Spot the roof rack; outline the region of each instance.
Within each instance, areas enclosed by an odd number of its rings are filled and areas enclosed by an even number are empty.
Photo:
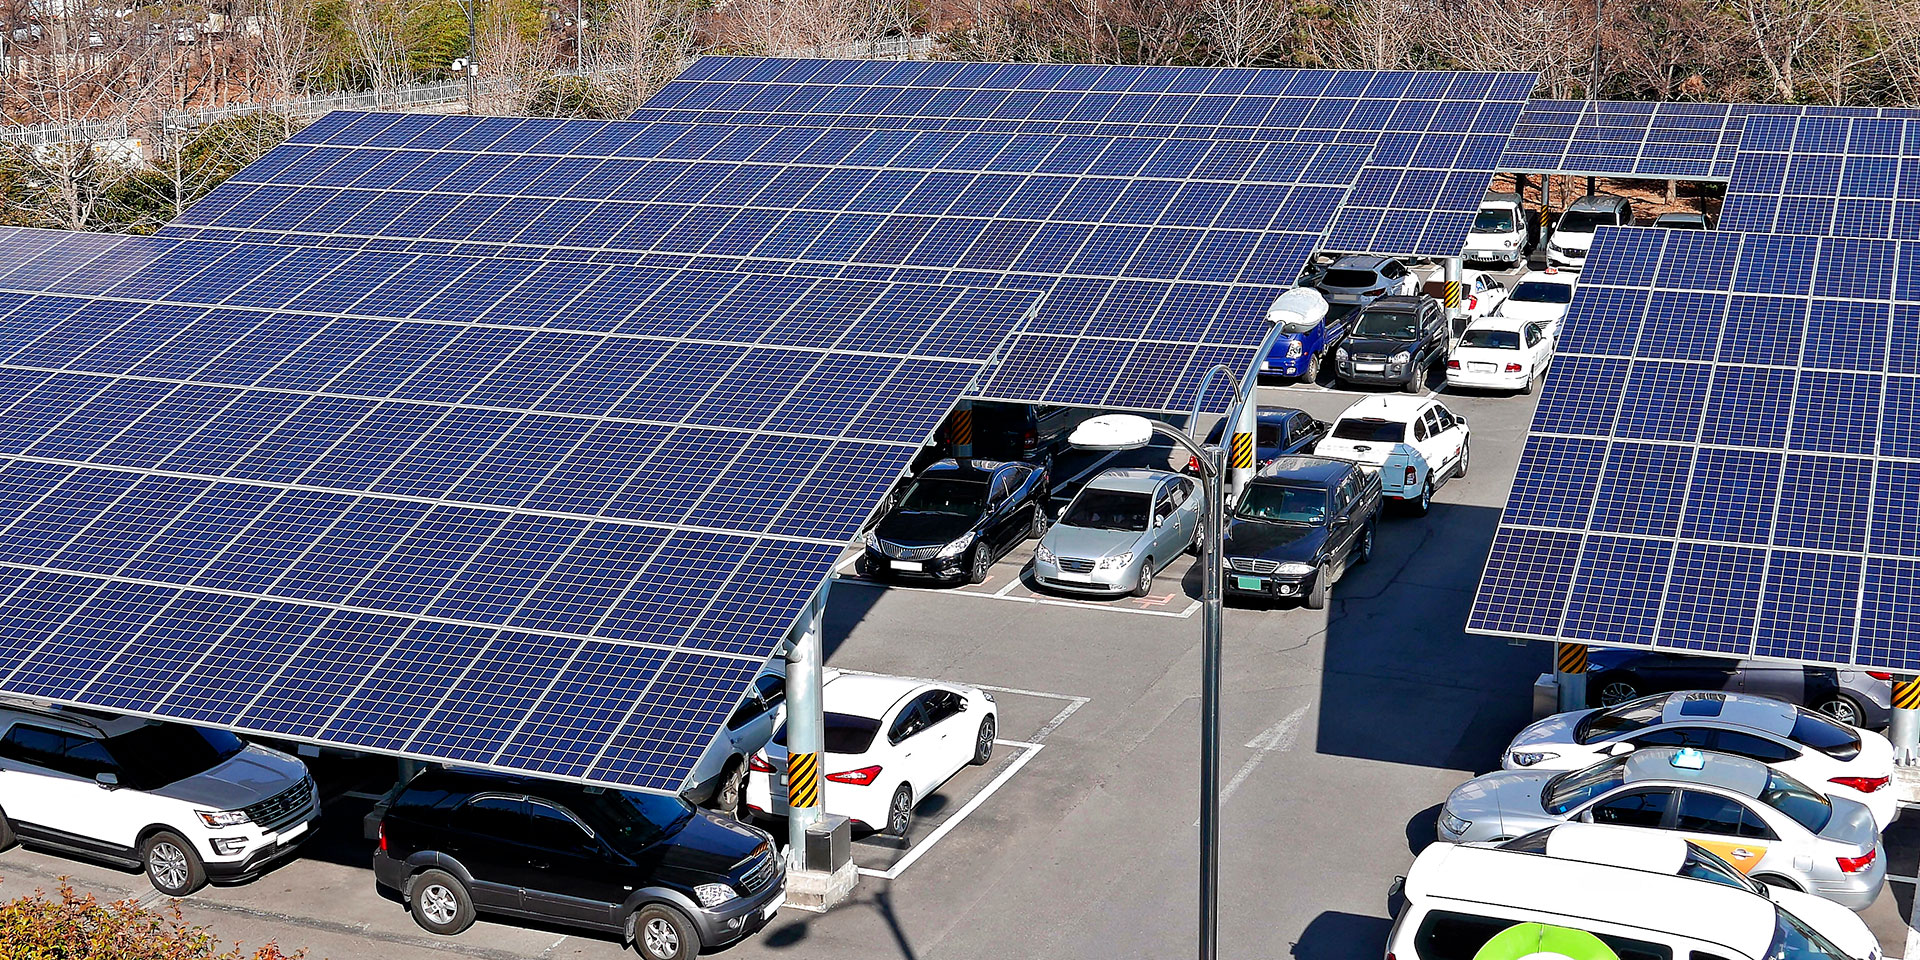
[[[0,694],[0,708],[11,709],[65,722],[70,722],[87,727],[104,736],[105,732],[95,715],[73,708],[64,707],[50,701],[40,700],[9,694]]]

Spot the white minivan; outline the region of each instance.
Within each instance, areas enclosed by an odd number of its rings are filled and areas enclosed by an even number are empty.
[[[1540,956],[1634,960],[1767,960],[1794,958],[1813,960],[1879,960],[1873,956],[1851,956],[1809,924],[1766,897],[1731,886],[1603,864],[1574,861],[1503,849],[1436,844],[1419,855],[1403,883],[1407,902],[1390,932],[1386,956],[1391,960],[1510,960]]]

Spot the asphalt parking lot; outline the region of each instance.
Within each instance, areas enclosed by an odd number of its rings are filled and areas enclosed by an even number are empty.
[[[968,769],[920,807],[918,825],[904,843],[869,837],[855,844],[863,878],[851,901],[823,917],[789,910],[728,957],[941,958],[1167,957],[1191,954],[1195,916],[1199,622],[1197,573],[1185,559],[1155,589],[1166,602],[1068,600],[1037,594],[1020,576],[1031,541],[997,565],[988,584],[949,590],[896,587],[846,576],[833,587],[828,615],[829,666],[986,685],[1001,705],[1001,740],[991,765]],[[1425,519],[1393,512],[1382,522],[1375,559],[1337,584],[1329,610],[1230,608],[1226,620],[1220,953],[1227,957],[1378,958],[1396,906],[1392,884],[1431,837],[1437,808],[1455,784],[1496,765],[1499,749],[1529,717],[1530,683],[1550,666],[1550,651],[1463,635],[1461,627],[1517,461],[1534,398],[1476,394],[1444,399],[1472,423],[1472,475],[1445,485]],[[359,819],[393,775],[390,761],[319,764],[329,805],[309,855],[247,886],[206,889],[183,903],[188,919],[212,925],[222,939],[308,948],[310,957],[416,960],[444,956],[495,958],[625,956],[616,942],[559,930],[483,921],[456,938],[433,938],[374,889]],[[142,877],[14,849],[0,856],[0,893],[16,896],[65,874],[101,896],[155,898]],[[1894,882],[1867,914],[1891,957],[1906,957],[1912,883]],[[1265,388],[1261,400],[1335,417],[1355,396],[1314,385]],[[1911,879],[1920,867],[1920,814],[1889,831],[1890,873]],[[1061,461],[1060,476],[1077,474],[1100,458],[1077,454]],[[1106,466],[1151,462],[1164,451],[1108,459]]]

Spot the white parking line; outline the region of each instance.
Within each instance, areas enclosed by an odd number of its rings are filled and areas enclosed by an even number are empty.
[[[862,868],[857,869],[860,875],[895,880],[907,869],[981,805],[1044,748],[1043,744],[1031,742],[996,740],[997,745],[1020,748],[1024,751],[983,789],[889,869],[884,871]]]
[[[1247,743],[1247,747],[1256,751],[1235,774],[1221,792],[1220,801],[1223,805],[1237,790],[1267,756],[1276,752],[1283,753],[1291,749],[1297,739],[1297,727],[1314,704],[1310,702],[1301,706]],[[1199,820],[1195,820],[1194,826],[1199,826]]]
[[[1091,475],[1118,456],[1120,451],[1113,451],[1100,458],[1087,467],[1068,479],[1056,482],[1056,486],[1067,486],[1078,482]]]
[[[1009,585],[994,593],[985,593],[952,588],[920,587],[904,584],[884,583],[846,574],[845,569],[853,560],[847,559],[836,566],[836,578],[845,583],[870,586],[880,589],[913,591],[939,595],[1066,607],[1134,615],[1142,615],[1180,619],[1189,619],[1201,609],[1201,603],[1190,600],[1188,607],[1177,611],[1140,609],[1112,604],[1037,596],[1013,596],[1008,594],[1013,587],[1021,582],[1017,574]]]

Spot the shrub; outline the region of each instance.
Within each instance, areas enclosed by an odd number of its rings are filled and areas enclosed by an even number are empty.
[[[58,899],[50,899],[44,890],[0,904],[0,956],[10,960],[300,960],[305,951],[286,954],[272,942],[245,953],[238,945],[222,950],[220,942],[204,927],[188,925],[175,902],[163,910],[142,909],[132,899],[103,903],[91,895],[77,893],[64,879],[58,887]]]

